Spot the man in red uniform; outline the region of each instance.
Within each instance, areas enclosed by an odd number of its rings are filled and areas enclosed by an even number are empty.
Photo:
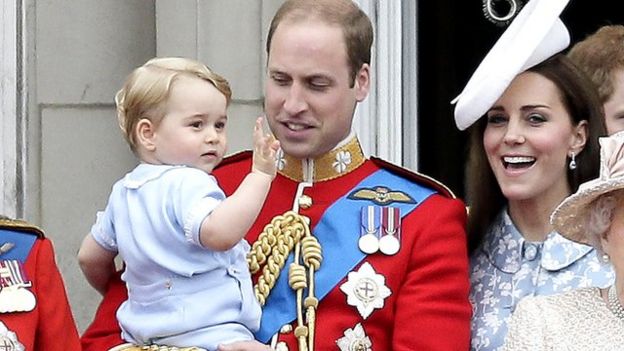
[[[464,228],[466,216],[464,205],[445,187],[434,180],[376,159],[366,159],[351,128],[355,106],[368,95],[370,80],[370,51],[373,35],[370,19],[350,0],[291,0],[284,3],[273,19],[267,41],[268,57],[265,108],[271,130],[280,142],[283,151],[278,160],[278,172],[262,212],[246,238],[253,246],[249,258],[250,268],[255,275],[256,294],[263,307],[262,328],[255,334],[259,342],[243,342],[221,346],[221,350],[266,350],[268,345],[277,350],[466,350],[469,344],[470,305],[468,301],[468,267]],[[119,278],[112,281],[93,323],[82,337],[84,351],[102,351],[122,343],[114,312],[127,294]],[[242,153],[226,159],[214,173],[226,194],[231,193],[251,167],[251,153]]]
[[[61,276],[56,265],[52,245],[40,229],[21,221],[13,220],[0,216],[0,351],[54,351],[58,350],[77,351],[82,349]]]

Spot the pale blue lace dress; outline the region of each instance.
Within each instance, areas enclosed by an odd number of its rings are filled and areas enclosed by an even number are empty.
[[[470,297],[473,307],[471,350],[498,350],[502,348],[507,330],[507,324],[518,302],[526,296],[547,295],[567,291],[579,287],[597,286],[602,287],[609,286],[615,278],[611,266],[600,263],[595,250],[591,247],[570,241],[555,232],[550,233],[544,242],[527,242],[514,225],[505,208],[488,230],[481,245],[471,257],[471,288]]]

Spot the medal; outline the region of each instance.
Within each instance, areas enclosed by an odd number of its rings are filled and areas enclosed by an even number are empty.
[[[34,295],[28,288],[32,286],[31,282],[27,280],[24,270],[20,261],[16,260],[0,260],[0,313],[19,312],[25,312],[32,311],[37,303]]]
[[[347,303],[352,306],[356,307],[361,316],[365,319],[376,309],[384,307],[384,299],[391,295],[391,291],[385,284],[385,276],[376,273],[368,262],[364,262],[358,271],[349,273],[347,281],[340,286],[340,290],[344,292],[347,296]]]
[[[25,347],[18,341],[17,336],[15,332],[11,331],[6,327],[2,321],[0,321],[0,350],[5,351],[25,351]]]
[[[358,243],[359,249],[366,254],[371,254],[377,252],[379,247],[379,240],[380,214],[380,209],[376,206],[364,206],[361,210],[361,214],[360,237]]]
[[[401,225],[401,217],[399,208],[393,207],[384,207],[382,210],[382,230],[381,237],[379,240],[379,250],[386,255],[394,255],[399,251],[400,247]]]
[[[364,329],[359,322],[354,328],[345,329],[344,336],[335,341],[341,351],[372,351],[372,343],[369,337],[365,333]]]

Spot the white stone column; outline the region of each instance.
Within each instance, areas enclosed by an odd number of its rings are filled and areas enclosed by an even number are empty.
[[[375,30],[375,38],[371,62],[372,67],[371,76],[372,81],[371,90],[368,98],[358,106],[354,127],[360,138],[366,155],[374,155],[397,164],[403,164],[403,137],[402,104],[402,6],[400,1],[356,0],[361,8],[369,15]]]
[[[0,188],[2,195],[0,203],[0,213],[14,218],[17,214],[17,161],[18,154],[17,131],[17,118],[16,114],[17,106],[17,27],[18,1],[1,1],[0,6],[0,112]]]

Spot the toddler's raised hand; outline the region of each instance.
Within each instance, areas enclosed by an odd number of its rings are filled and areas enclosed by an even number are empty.
[[[254,128],[253,137],[254,142],[253,159],[252,172],[261,172],[274,178],[276,174],[276,154],[279,147],[279,142],[271,134],[263,135],[262,122],[263,117],[258,117]]]

